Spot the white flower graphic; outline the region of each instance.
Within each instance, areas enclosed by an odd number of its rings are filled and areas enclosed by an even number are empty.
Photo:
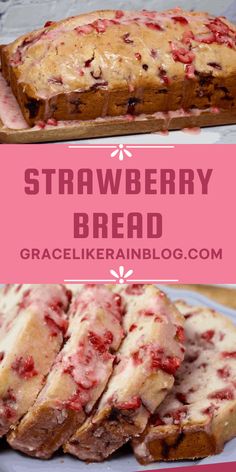
[[[132,157],[132,153],[126,149],[125,149],[123,144],[119,144],[117,147],[117,149],[111,153],[111,157],[116,157],[118,155],[119,160],[122,161],[123,161],[125,156],[130,157]]]
[[[122,284],[123,284],[127,278],[131,276],[133,274],[133,270],[128,270],[125,274],[124,266],[119,266],[119,268],[118,272],[112,269],[110,271],[111,275],[115,277],[121,285]]]

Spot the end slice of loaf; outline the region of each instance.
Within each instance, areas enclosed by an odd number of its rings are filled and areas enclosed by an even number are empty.
[[[175,385],[173,389],[160,406],[156,414],[152,417],[149,425],[144,433],[140,437],[133,440],[133,450],[140,463],[145,464],[155,461],[169,461],[201,458],[221,452],[225,442],[236,436],[236,328],[230,320],[214,311],[207,308],[190,307],[183,302],[178,302],[176,307],[185,315],[186,351],[185,360],[177,373]]]
[[[45,379],[62,344],[63,338],[67,325],[67,312],[69,301],[69,293],[63,286],[57,285],[10,285],[4,287],[0,303],[2,312],[2,324],[0,330],[0,436],[6,434],[28,410],[33,403],[42,387]]]
[[[100,285],[83,288],[75,295],[70,309],[69,316],[70,321],[67,333],[68,340],[59,354],[49,375],[46,383],[36,401],[17,427],[9,435],[8,440],[11,446],[29,455],[46,459],[63,444],[84,421],[103,392],[111,375],[116,352],[120,345],[123,335],[122,321],[123,313],[122,300],[120,295],[113,293],[108,287]]]
[[[153,286],[130,285],[121,289],[121,293],[126,300],[126,313],[124,317],[124,327],[126,335],[117,356],[117,361],[106,391],[101,398],[96,411],[72,437],[64,447],[64,450],[86,461],[102,461],[134,436],[141,433],[145,428],[151,413],[153,413],[172,387],[174,380],[174,376],[183,359],[183,318],[163,293]]]

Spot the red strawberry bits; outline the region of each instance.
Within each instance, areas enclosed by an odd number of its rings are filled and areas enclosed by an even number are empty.
[[[34,360],[32,356],[28,356],[24,357],[23,356],[21,357],[17,357],[11,366],[12,370],[16,372],[19,376],[20,377],[26,380],[30,379],[38,374],[37,370],[35,368],[34,364]]]

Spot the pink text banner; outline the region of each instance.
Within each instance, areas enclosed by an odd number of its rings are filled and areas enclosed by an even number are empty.
[[[209,145],[148,146],[137,145],[2,145],[0,151],[0,202],[1,208],[0,281],[4,283],[50,283],[54,282],[103,283],[175,282],[188,283],[231,283],[235,281],[236,237],[235,212],[236,190],[235,180],[236,172],[235,145]]]

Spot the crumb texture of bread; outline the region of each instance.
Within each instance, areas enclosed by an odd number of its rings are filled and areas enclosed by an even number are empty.
[[[135,435],[141,433],[145,428],[151,413],[153,413],[172,387],[174,382],[174,376],[184,358],[184,339],[183,318],[175,307],[167,298],[165,294],[152,285],[130,285],[116,289],[125,300],[125,312],[123,322],[125,337],[118,352],[114,369],[106,390],[102,396],[95,411],[64,446],[64,450],[86,461],[101,461],[110,455]]]
[[[42,388],[46,377],[61,347],[68,322],[66,313],[70,302],[70,293],[63,285],[24,285],[6,285],[3,289],[0,301],[1,320],[0,337],[0,436],[6,434],[30,408]]]
[[[0,50],[3,75],[10,85],[27,123],[31,126],[40,121],[57,120],[92,120],[100,117],[111,116],[149,114],[176,110],[205,109],[210,107],[230,110],[236,107],[236,27],[223,17],[216,17],[203,12],[188,12],[177,8],[161,12],[147,11],[125,11],[115,10],[99,11],[81,15],[47,25],[43,28],[23,36]]]
[[[232,322],[222,315],[210,309],[201,307],[192,307],[181,301],[176,303],[176,305],[185,318],[186,348],[185,359],[177,373],[175,384],[172,390],[159,407],[156,414],[152,416],[146,429],[143,434],[133,440],[133,450],[140,463],[145,464],[155,461],[183,460],[201,458],[221,452],[225,442],[236,436],[236,329]]]
[[[110,288],[103,285],[86,286],[81,290],[76,290],[69,311],[69,325],[66,334],[67,341],[57,357],[43,389],[32,407],[19,424],[8,436],[8,441],[12,447],[29,455],[45,459],[50,457],[83,423],[96,402],[103,392],[111,375],[115,358],[115,354],[121,343],[123,336],[122,320],[123,316],[123,304],[121,296],[113,292]]]

